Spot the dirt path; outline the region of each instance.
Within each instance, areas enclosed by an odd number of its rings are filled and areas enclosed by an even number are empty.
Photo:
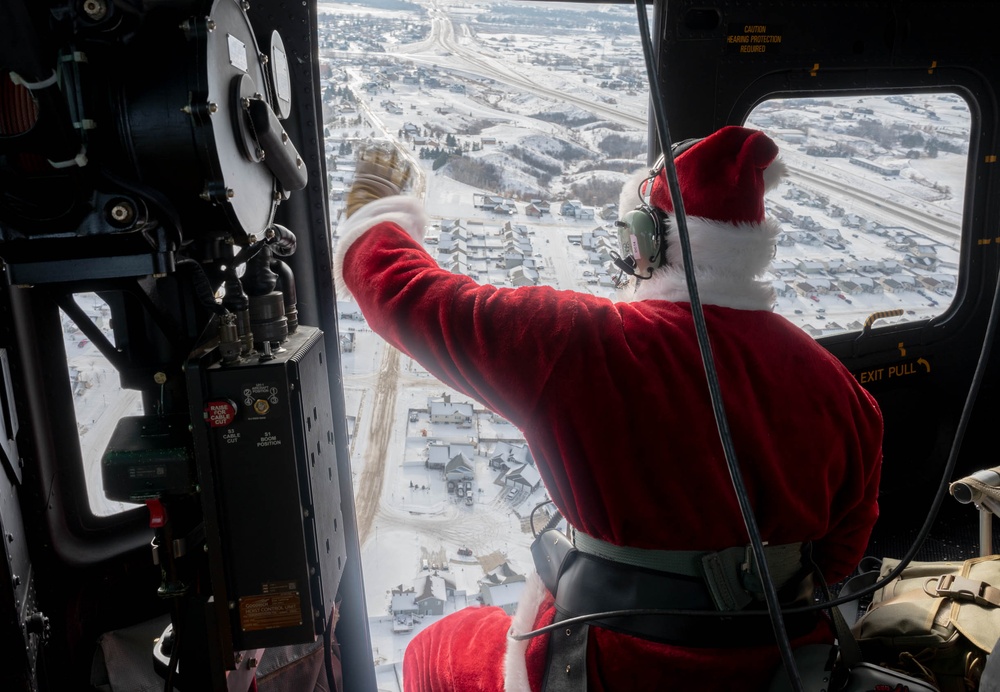
[[[399,351],[387,344],[383,347],[383,356],[371,403],[371,414],[363,468],[356,489],[356,509],[360,543],[365,544],[371,531],[374,518],[379,506],[385,472],[385,461],[392,432],[395,413],[400,355]]]

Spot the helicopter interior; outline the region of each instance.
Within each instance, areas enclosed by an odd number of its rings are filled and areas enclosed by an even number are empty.
[[[102,689],[93,674],[109,632],[124,650],[136,632],[159,634],[157,647],[139,656],[166,688],[246,691],[268,671],[274,689],[375,690],[340,359],[317,44],[317,2],[208,0],[10,0],[0,4],[0,523],[4,538],[0,596],[0,688],[14,690]],[[886,419],[880,515],[868,553],[877,556],[959,559],[978,553],[977,513],[942,496],[948,481],[993,464],[991,425],[998,409],[998,376],[992,344],[1000,285],[1000,177],[997,173],[999,62],[988,0],[831,2],[657,0],[651,4],[654,91],[672,142],[701,137],[725,125],[759,121],[767,104],[782,99],[858,99],[873,95],[911,99],[945,94],[970,112],[953,298],[931,316],[873,321],[816,337],[873,393]],[[137,406],[124,410],[106,448],[82,449],[60,314],[65,313],[113,365],[124,389],[137,392]],[[114,514],[96,514],[88,498],[84,456],[96,453],[107,498],[137,506]],[[107,305],[112,339],[74,300],[81,293],[96,293]],[[654,117],[649,126],[650,142],[664,141]]]

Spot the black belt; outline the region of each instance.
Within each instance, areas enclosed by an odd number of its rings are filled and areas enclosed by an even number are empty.
[[[661,643],[692,647],[732,648],[776,644],[773,627],[765,602],[755,602],[743,611],[718,612],[707,587],[700,578],[654,571],[618,563],[577,551],[567,554],[555,592],[556,622],[575,617],[620,610],[668,610],[717,611],[710,615],[694,615],[653,613],[607,618],[596,617],[588,623],[614,631]],[[809,570],[778,594],[784,605],[812,603],[813,587],[812,574]],[[819,616],[817,612],[784,615],[788,637],[795,638],[814,630]]]
[[[554,595],[558,622],[571,618],[622,610],[665,610],[716,611],[711,615],[691,615],[656,613],[609,617],[595,617],[587,622],[607,629],[658,642],[682,646],[731,648],[775,644],[773,627],[765,601],[756,601],[740,611],[719,612],[704,579],[628,565],[576,550],[562,532],[548,530],[531,546],[536,568],[546,586]],[[779,599],[784,606],[807,605],[813,602],[812,570],[805,568],[778,591]],[[809,633],[816,625],[819,613],[813,612],[784,615],[787,636],[794,638]]]

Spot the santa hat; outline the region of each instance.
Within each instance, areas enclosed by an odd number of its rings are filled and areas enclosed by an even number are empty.
[[[783,164],[771,169],[778,154],[778,146],[763,132],[737,126],[728,126],[697,142],[677,156],[675,164],[686,215],[736,224],[746,223],[759,224],[765,219],[763,194],[777,184],[784,170]],[[674,211],[664,170],[654,179],[650,200],[652,205],[669,213]]]
[[[772,256],[779,225],[765,218],[764,194],[779,183],[786,170],[778,155],[778,146],[763,132],[738,126],[727,126],[696,142],[674,159],[679,185],[684,202],[684,209],[703,302],[747,309],[769,309],[774,298],[772,288],[756,280],[766,269]],[[640,283],[635,298],[657,297],[680,301],[688,299],[679,243],[668,243],[668,265],[658,270],[653,279]],[[651,182],[627,184],[622,197],[623,204],[628,204],[629,196],[647,195],[651,205],[673,216],[674,210],[665,173],[662,169]]]

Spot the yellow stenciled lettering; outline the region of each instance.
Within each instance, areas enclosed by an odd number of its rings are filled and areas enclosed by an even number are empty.
[[[740,45],[740,53],[762,53],[766,51],[766,45]]]
[[[766,25],[745,25],[744,29],[745,33],[766,33]]]
[[[915,374],[915,364],[911,362],[893,366],[890,366],[889,371],[889,378]]]
[[[859,379],[861,384],[864,384],[881,380],[883,375],[884,369],[880,368],[876,370],[862,372]]]

